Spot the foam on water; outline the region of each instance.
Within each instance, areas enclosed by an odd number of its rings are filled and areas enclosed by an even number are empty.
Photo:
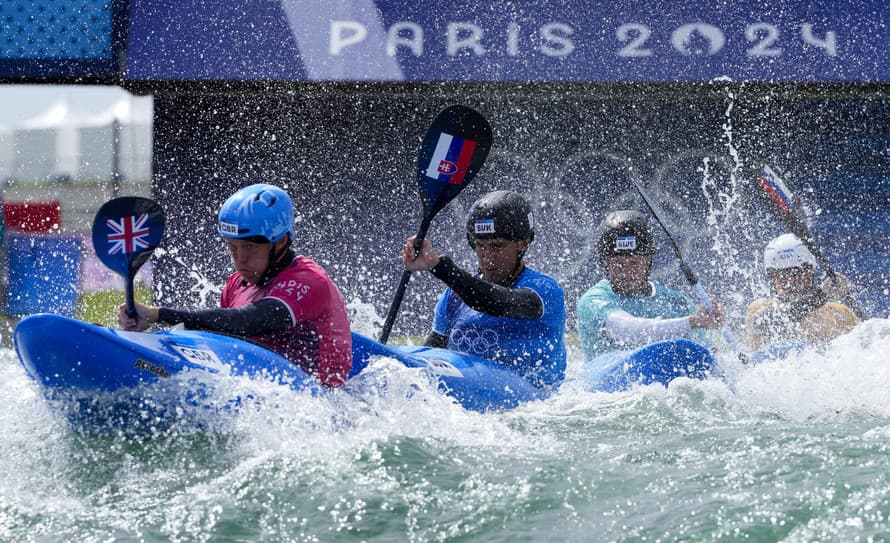
[[[857,328],[820,349],[811,348],[780,362],[769,362],[758,365],[742,373],[736,385],[738,396],[753,408],[762,409],[793,420],[804,420],[812,418],[874,417],[881,419],[890,419],[890,407],[886,387],[890,377],[890,319],[872,319],[861,324]]]
[[[729,352],[719,355],[728,379],[676,380],[668,387],[644,386],[613,394],[585,392],[579,377],[581,352],[570,348],[568,380],[554,397],[504,412],[484,414],[466,411],[438,391],[428,374],[387,359],[377,360],[347,389],[313,397],[263,380],[221,378],[208,401],[219,406],[241,397],[237,415],[199,411],[154,434],[90,436],[76,432],[53,411],[10,350],[0,351],[0,482],[0,539],[5,540],[283,540],[307,541],[380,538],[415,541],[445,540],[464,537],[495,541],[538,540],[556,532],[565,540],[584,541],[594,532],[606,539],[677,539],[842,540],[851,528],[858,534],[887,533],[890,514],[890,409],[886,400],[890,321],[874,318],[821,351],[807,351],[786,360],[742,367]]]

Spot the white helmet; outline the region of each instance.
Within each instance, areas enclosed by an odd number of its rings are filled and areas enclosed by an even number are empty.
[[[801,241],[799,238],[792,234],[784,234],[775,238],[769,242],[764,251],[764,265],[767,270],[779,270],[807,265],[816,268],[816,260],[812,254]]]

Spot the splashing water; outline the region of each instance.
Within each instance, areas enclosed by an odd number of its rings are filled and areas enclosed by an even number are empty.
[[[220,286],[215,284],[203,274],[199,268],[194,263],[190,264],[187,263],[179,256],[175,254],[178,252],[177,248],[167,249],[160,247],[155,250],[155,254],[158,258],[168,253],[174,263],[182,267],[187,273],[188,278],[192,280],[192,286],[189,292],[194,293],[198,296],[198,307],[205,307],[212,305],[217,301],[222,290]],[[157,286],[159,299],[164,299],[168,297],[165,293],[163,284]],[[171,299],[175,299],[175,292],[168,296]]]
[[[233,379],[217,391],[220,401],[236,395],[261,398],[230,418],[199,426],[187,422],[152,436],[91,436],[78,433],[59,420],[8,349],[0,353],[2,439],[0,443],[0,540],[329,541],[386,539],[416,541],[540,539],[555,536],[565,541],[610,540],[845,540],[890,534],[890,410],[884,385],[889,379],[890,320],[873,319],[820,351],[808,350],[785,361],[735,368],[731,382],[678,379],[669,387],[649,386],[614,394],[586,393],[579,382],[581,360],[578,350],[570,351],[569,380],[553,398],[501,413],[468,413],[436,389],[429,376],[386,359],[378,360],[348,389],[321,396],[299,394],[268,382]]]
[[[705,220],[709,226],[708,232],[711,236],[711,249],[720,261],[719,279],[726,284],[749,284],[757,278],[752,276],[750,258],[742,252],[758,244],[759,240],[748,226],[750,222],[749,209],[743,204],[742,197],[749,188],[741,177],[743,160],[734,142],[733,113],[735,106],[735,93],[730,86],[724,89],[726,97],[726,107],[724,111],[724,121],[721,126],[725,155],[716,157],[704,156],[699,171],[701,175],[701,192],[707,207]],[[747,293],[739,290],[728,290],[723,294],[728,297],[732,308],[740,309],[745,306]],[[717,81],[730,82],[726,77]]]
[[[346,307],[352,327],[352,331],[370,337],[376,337],[385,320],[378,315],[374,306],[359,299],[354,299],[346,303]]]

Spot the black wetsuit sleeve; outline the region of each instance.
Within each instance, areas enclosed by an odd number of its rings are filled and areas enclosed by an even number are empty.
[[[443,256],[435,267],[431,270],[432,274],[441,280],[455,292],[468,306],[477,311],[497,317],[505,317],[525,319],[536,319],[542,317],[544,312],[543,302],[541,298],[535,291],[525,288],[509,288],[494,284],[458,268],[447,256]]]
[[[448,344],[448,337],[438,333],[434,331],[431,331],[424,341],[424,346],[429,347],[443,348],[447,348]]]
[[[170,325],[182,323],[189,329],[211,331],[250,337],[262,334],[285,330],[293,326],[291,314],[284,302],[271,298],[266,298],[239,308],[188,310],[165,308],[160,308],[158,321]]]

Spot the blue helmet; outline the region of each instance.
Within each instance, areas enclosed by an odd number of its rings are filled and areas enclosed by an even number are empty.
[[[224,202],[220,209],[218,217],[218,232],[223,238],[238,239],[260,237],[274,244],[286,234],[293,240],[294,236],[293,226],[294,218],[292,201],[287,193],[280,188],[269,184],[255,184],[237,191]]]

